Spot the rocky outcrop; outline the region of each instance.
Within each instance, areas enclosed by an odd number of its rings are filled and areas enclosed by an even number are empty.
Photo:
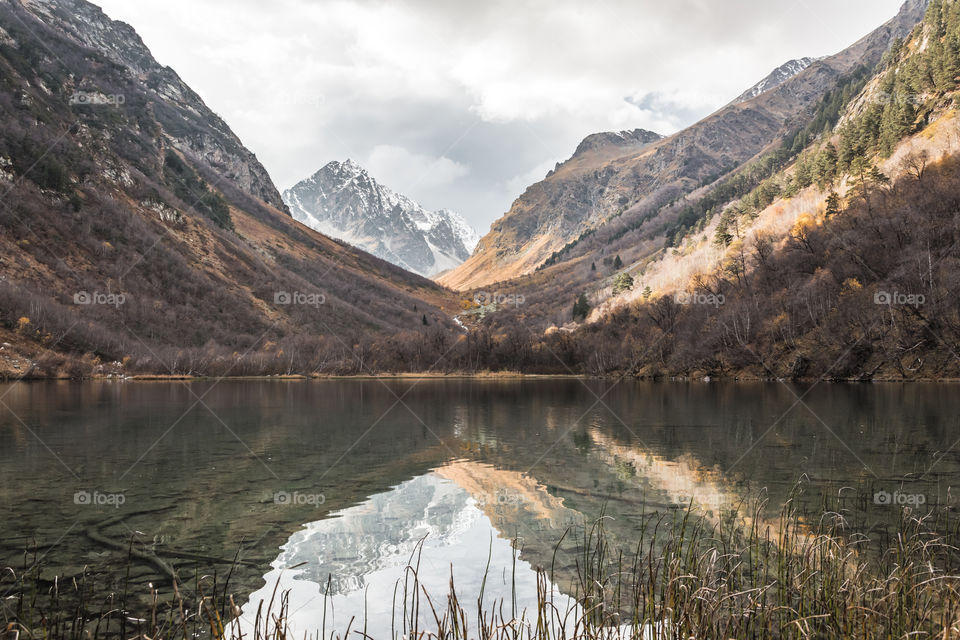
[[[624,149],[634,147],[638,148],[661,140],[664,136],[654,132],[641,129],[636,129],[631,131],[607,132],[592,134],[586,137],[578,146],[574,153],[574,157],[593,151],[605,151],[613,148]]]

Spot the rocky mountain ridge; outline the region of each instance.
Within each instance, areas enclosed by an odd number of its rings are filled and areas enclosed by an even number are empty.
[[[129,74],[156,95],[155,116],[162,125],[165,140],[182,152],[196,157],[250,195],[282,210],[285,206],[267,171],[220,117],[211,111],[196,92],[184,83],[173,69],[159,64],[133,28],[128,24],[110,19],[98,6],[82,0],[12,0],[22,3],[23,7],[41,20],[44,29],[53,29],[79,46],[95,51],[128,70]]]
[[[807,124],[818,101],[843,78],[861,68],[876,66],[894,41],[907,35],[923,17],[927,0],[908,0],[895,17],[840,53],[811,63],[806,69],[772,89],[743,102],[731,104],[682,131],[639,148],[607,148],[605,152],[571,157],[545,179],[529,187],[481,240],[473,255],[465,263],[438,279],[441,284],[457,289],[470,289],[534,273],[556,254],[611,221],[634,228],[645,224],[650,233],[661,233],[665,219],[657,219],[660,208],[741,168],[764,151]]]
[[[731,104],[741,103],[756,97],[767,91],[772,90],[798,74],[815,62],[818,58],[804,57],[803,58],[791,60],[778,67],[762,80],[736,98]]]

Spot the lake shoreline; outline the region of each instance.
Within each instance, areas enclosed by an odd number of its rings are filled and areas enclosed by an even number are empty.
[[[642,382],[677,383],[708,383],[787,382],[805,384],[825,382],[855,384],[886,383],[936,383],[951,384],[960,383],[960,378],[946,377],[871,377],[781,378],[746,375],[723,376],[711,375],[676,376],[656,375],[632,375],[619,373],[603,375],[589,374],[560,374],[486,371],[473,373],[463,372],[411,372],[368,374],[292,374],[224,376],[177,374],[108,374],[83,377],[31,375],[13,376],[0,375],[0,382],[37,381],[202,381],[206,380],[295,381],[338,380],[573,380],[622,380],[629,379]]]

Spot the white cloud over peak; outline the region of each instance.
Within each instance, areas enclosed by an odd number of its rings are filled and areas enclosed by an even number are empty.
[[[390,145],[377,145],[370,153],[366,162],[366,168],[376,180],[388,185],[405,184],[413,188],[421,187],[429,189],[450,184],[469,173],[468,167],[447,157],[434,157],[413,153],[403,147]]]

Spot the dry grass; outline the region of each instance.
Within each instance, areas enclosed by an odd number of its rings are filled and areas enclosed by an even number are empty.
[[[419,548],[411,558],[404,581],[395,587],[393,635],[398,638],[502,640],[588,638],[960,638],[960,580],[956,572],[958,523],[947,509],[938,507],[922,516],[903,511],[892,535],[871,535],[849,530],[841,514],[822,511],[811,526],[809,515],[799,513],[793,498],[782,507],[777,525],[759,526],[766,502],[760,498],[738,512],[729,512],[711,525],[693,507],[671,513],[650,513],[637,530],[633,549],[619,549],[604,528],[608,515],[569,535],[578,537],[575,576],[569,584],[559,583],[577,604],[559,606],[555,567],[538,567],[537,610],[514,614],[508,596],[483,606],[459,600],[453,579],[446,595],[428,594],[418,580]],[[131,612],[127,590],[96,599],[86,579],[39,589],[39,568],[35,564],[20,572],[5,569],[0,585],[4,593],[2,620],[9,639],[96,640],[103,638],[189,640],[202,636],[226,640],[282,640],[295,637],[366,638],[362,612],[344,629],[292,630],[287,596],[275,589],[271,601],[257,610],[252,626],[242,630],[238,620],[240,611],[229,592],[230,577],[196,576],[190,589],[176,582],[165,600],[151,584],[148,603],[140,613]]]

